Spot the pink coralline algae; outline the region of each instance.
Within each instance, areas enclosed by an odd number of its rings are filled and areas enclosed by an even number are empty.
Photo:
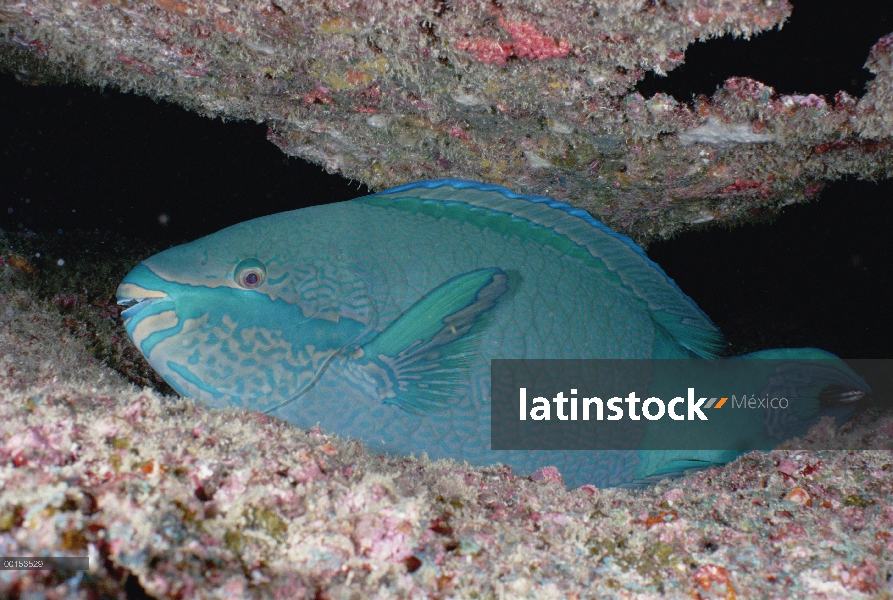
[[[385,509],[381,514],[373,515],[368,514],[362,515],[355,524],[353,538],[357,548],[364,556],[384,561],[401,563],[413,554],[413,537],[411,533],[414,528],[413,520],[396,515],[393,510]]]
[[[148,75],[155,75],[156,72],[154,68],[143,63],[138,59],[132,56],[125,54],[119,54],[117,58],[123,63],[130,65]]]
[[[490,64],[505,65],[507,59],[511,57],[540,60],[566,56],[570,50],[570,44],[565,40],[557,41],[539,32],[534,24],[526,22],[510,22],[500,18],[497,23],[513,37],[511,42],[494,40],[489,38],[463,39],[454,43],[457,49],[467,51],[472,54],[477,61]]]
[[[536,470],[531,477],[533,481],[545,481],[562,483],[563,481],[561,474],[555,467],[543,467],[543,468]]]
[[[695,590],[692,596],[697,600],[704,600],[707,598],[723,598],[726,600],[734,600],[737,596],[735,589],[731,583],[731,578],[729,572],[723,567],[713,564],[709,564],[699,567],[692,577],[697,584]]]

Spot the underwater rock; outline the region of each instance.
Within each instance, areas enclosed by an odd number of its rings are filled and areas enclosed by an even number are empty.
[[[641,244],[704,223],[731,223],[771,214],[785,205],[816,197],[824,182],[854,175],[872,180],[893,174],[893,72],[890,36],[874,45],[866,66],[876,75],[864,96],[778,95],[772,88],[747,78],[730,78],[710,99],[702,95],[689,105],[660,92],[647,100],[633,89],[648,71],[663,74],[681,64],[691,42],[729,34],[748,37],[781,25],[792,11],[788,1],[719,3],[690,0],[650,3],[631,0],[574,7],[531,0],[514,3],[476,1],[303,3],[292,0],[249,4],[200,0],[61,2],[30,0],[0,8],[0,66],[29,83],[77,80],[100,86],[109,85],[171,101],[208,116],[259,121],[269,125],[268,138],[289,155],[301,157],[379,189],[419,179],[463,177],[518,187],[579,206]]]

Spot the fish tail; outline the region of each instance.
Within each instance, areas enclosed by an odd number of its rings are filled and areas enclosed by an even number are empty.
[[[763,395],[772,398],[787,398],[790,402],[790,410],[771,412],[765,423],[767,436],[780,440],[804,435],[822,417],[832,417],[838,426],[849,419],[855,411],[856,403],[871,392],[870,385],[840,358],[829,352],[814,348],[781,348],[755,352],[736,357],[740,359],[772,361],[773,371],[766,374],[767,382]]]

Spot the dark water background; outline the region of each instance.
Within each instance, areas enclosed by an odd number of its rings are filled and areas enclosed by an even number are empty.
[[[26,229],[50,236],[78,229],[111,231],[140,240],[180,243],[254,217],[315,204],[343,200],[367,193],[366,188],[284,154],[266,140],[264,125],[204,119],[170,104],[128,94],[73,85],[26,87],[6,73],[0,76],[0,228],[17,233]],[[773,224],[715,227],[651,245],[648,252],[723,330],[736,352],[772,347],[816,346],[849,358],[893,358],[893,234],[893,181],[874,183],[854,180],[830,184],[816,202],[786,208]],[[879,2],[795,2],[794,14],[784,28],[745,41],[726,38],[696,44],[687,51],[686,64],[665,77],[648,76],[637,88],[646,98],[661,90],[685,101],[695,94],[710,94],[729,76],[748,76],[773,86],[780,93],[814,93],[832,95],[842,89],[860,97],[871,74],[862,67],[873,43],[893,30],[893,2]]]

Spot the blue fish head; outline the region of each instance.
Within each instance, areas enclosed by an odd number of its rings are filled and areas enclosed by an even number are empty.
[[[273,223],[260,218],[165,251],[140,262],[123,280],[117,290],[118,303],[127,307],[122,314],[127,333],[153,368],[182,395],[197,398],[212,406],[240,406],[256,410],[268,410],[290,400],[311,384],[334,354],[365,330],[362,322],[327,311],[319,295],[306,292],[317,283],[321,275],[308,258],[282,252]]]

